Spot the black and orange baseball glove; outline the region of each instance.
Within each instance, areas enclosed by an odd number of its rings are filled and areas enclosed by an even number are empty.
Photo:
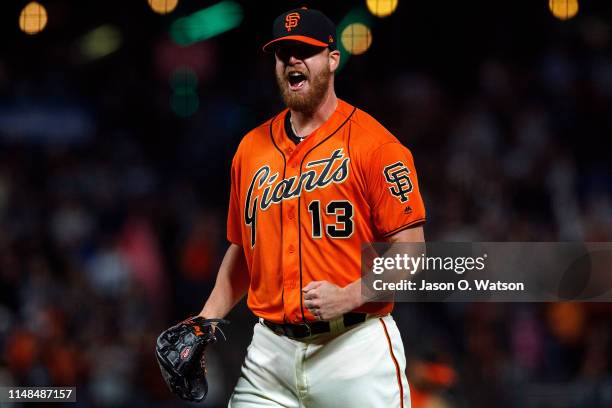
[[[225,334],[215,325],[220,324],[229,324],[229,321],[221,319],[205,319],[199,316],[195,316],[185,320],[161,333],[157,339],[156,348],[156,356],[164,379],[171,391],[184,400],[199,402],[204,400],[208,391],[208,383],[206,377],[207,372],[206,368],[205,351],[210,344],[214,344],[217,340],[216,334],[220,333],[225,340]]]

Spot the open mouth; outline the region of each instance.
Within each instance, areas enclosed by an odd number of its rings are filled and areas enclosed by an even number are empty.
[[[289,85],[290,90],[297,90],[303,87],[307,80],[307,79],[306,75],[298,71],[292,71],[288,73],[287,77]]]

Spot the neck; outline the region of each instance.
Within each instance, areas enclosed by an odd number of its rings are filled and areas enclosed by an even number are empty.
[[[336,109],[338,100],[332,87],[316,109],[312,112],[300,112],[291,110],[291,121],[295,129],[293,130],[300,136],[307,136],[322,125],[333,113]]]

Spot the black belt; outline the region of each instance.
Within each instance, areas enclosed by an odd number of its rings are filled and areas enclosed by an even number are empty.
[[[328,333],[331,329],[329,321],[317,321],[298,324],[281,324],[272,322],[264,319],[262,320],[263,324],[279,335],[283,335],[292,338],[303,338],[318,334]],[[344,327],[347,328],[353,325],[364,322],[368,315],[364,313],[351,313],[343,314],[343,319]]]

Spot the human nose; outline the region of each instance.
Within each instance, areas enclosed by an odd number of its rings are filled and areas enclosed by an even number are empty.
[[[288,60],[288,65],[290,65],[292,66],[297,64],[301,62],[301,59],[292,54],[290,54]]]

